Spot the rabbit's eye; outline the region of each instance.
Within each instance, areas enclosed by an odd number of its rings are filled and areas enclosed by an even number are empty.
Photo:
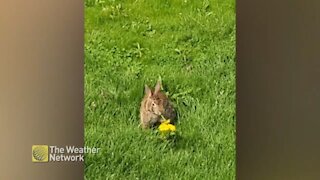
[[[152,105],[154,107],[157,105],[153,102]]]

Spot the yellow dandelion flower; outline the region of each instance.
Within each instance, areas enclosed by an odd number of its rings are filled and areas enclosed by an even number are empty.
[[[168,120],[166,121],[164,121],[164,122],[160,124],[159,129],[160,132],[163,132],[174,131],[172,132],[176,131],[176,127],[173,125],[168,123],[171,121]]]
[[[170,119],[163,121],[162,124],[169,124],[170,123]]]
[[[174,125],[170,124],[168,124],[168,129],[169,127],[170,131],[174,131],[172,132],[176,131],[176,127]]]
[[[162,123],[161,125],[160,123],[159,130],[162,132],[169,131],[170,129],[168,125],[169,124],[166,124]]]
[[[171,124],[170,123],[170,119],[165,119],[162,115],[162,119],[161,123],[158,128],[159,128],[159,132],[160,131],[162,136],[170,135],[169,134],[169,133],[177,131],[176,130],[176,129],[175,125]]]

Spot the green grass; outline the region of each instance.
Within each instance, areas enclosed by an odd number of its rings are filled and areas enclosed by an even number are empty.
[[[85,164],[85,179],[92,179],[207,179],[235,179],[235,0],[192,1],[188,0],[161,0],[157,1],[139,0],[106,1],[92,0],[85,0],[85,7],[85,145],[102,149],[101,153],[94,155],[90,154],[86,155]],[[143,93],[144,83],[153,87],[160,76],[165,90],[168,92],[179,113],[177,129],[181,136],[176,142],[162,142],[150,131],[143,131],[138,128],[139,120],[139,108]]]

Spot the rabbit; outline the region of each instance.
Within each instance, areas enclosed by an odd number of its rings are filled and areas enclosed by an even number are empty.
[[[144,129],[150,128],[153,127],[159,123],[163,122],[163,118],[160,116],[162,116],[166,119],[170,119],[170,123],[171,121],[173,124],[177,114],[171,102],[167,96],[162,92],[161,91],[161,83],[162,82],[158,81],[155,87],[155,88],[153,92],[146,84],[145,87],[145,94],[143,99],[141,103],[140,112],[140,126]]]

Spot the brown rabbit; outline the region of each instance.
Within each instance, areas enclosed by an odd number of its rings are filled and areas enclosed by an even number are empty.
[[[154,91],[152,91],[146,84],[145,87],[145,95],[141,103],[140,112],[140,124],[144,129],[149,128],[153,126],[158,123],[162,122],[163,119],[162,119],[161,115],[166,119],[174,120],[176,117],[176,113],[172,105],[172,104],[168,98],[164,93],[160,91],[161,89],[161,83],[162,82],[158,81],[155,87]]]

